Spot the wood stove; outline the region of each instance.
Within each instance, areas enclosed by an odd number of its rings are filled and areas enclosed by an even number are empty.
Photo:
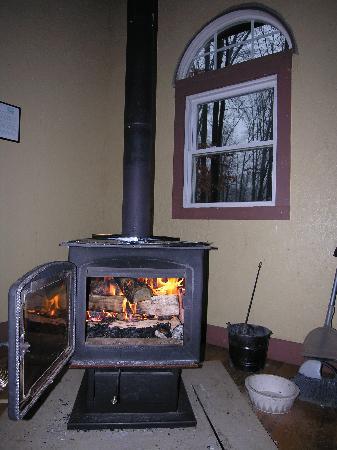
[[[181,378],[181,368],[197,367],[202,359],[202,350],[207,304],[208,244],[156,239],[125,240],[121,238],[101,239],[92,238],[63,243],[69,247],[69,261],[48,263],[35,269],[16,282],[9,291],[9,414],[12,419],[22,419],[68,360],[72,368],[85,368],[86,372],[68,427],[73,428],[84,428],[166,426],[190,426],[196,424]]]
[[[24,418],[68,361],[72,367],[86,370],[67,428],[87,429],[94,428],[124,428],[194,426],[196,421],[181,378],[181,368],[198,366],[202,360],[202,349],[206,320],[209,243],[185,242],[172,238],[152,237],[154,162],[156,60],[157,6],[156,0],[128,0],[128,22],[125,115],[125,131],[123,209],[123,235],[94,235],[90,238],[62,243],[69,248],[69,260],[48,263],[33,270],[13,284],[9,294],[9,418],[16,420]]]

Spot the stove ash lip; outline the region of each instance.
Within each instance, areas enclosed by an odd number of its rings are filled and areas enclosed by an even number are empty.
[[[91,238],[85,238],[67,241],[63,241],[58,245],[68,247],[109,247],[132,248],[152,248],[193,249],[216,250],[219,248],[213,246],[212,243],[196,241],[182,241],[178,238],[162,236],[156,236],[144,238],[125,236],[121,235],[93,234]]]

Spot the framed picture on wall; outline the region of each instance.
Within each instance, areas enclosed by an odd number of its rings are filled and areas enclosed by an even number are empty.
[[[20,126],[21,108],[4,102],[0,102],[0,139],[16,142],[20,142]]]

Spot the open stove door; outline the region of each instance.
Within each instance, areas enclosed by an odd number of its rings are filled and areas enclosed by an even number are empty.
[[[76,288],[76,268],[74,264],[67,262],[52,262],[38,267],[25,275],[12,285],[9,292],[9,324],[8,347],[9,391],[8,416],[13,420],[18,420],[23,418],[65,365],[73,353],[74,341],[74,303]]]

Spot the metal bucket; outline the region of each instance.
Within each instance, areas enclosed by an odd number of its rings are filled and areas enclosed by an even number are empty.
[[[261,326],[242,323],[234,324],[228,323],[229,352],[231,361],[236,368],[247,371],[254,372],[258,371],[264,368],[268,350],[269,341],[272,331],[265,327]]]

